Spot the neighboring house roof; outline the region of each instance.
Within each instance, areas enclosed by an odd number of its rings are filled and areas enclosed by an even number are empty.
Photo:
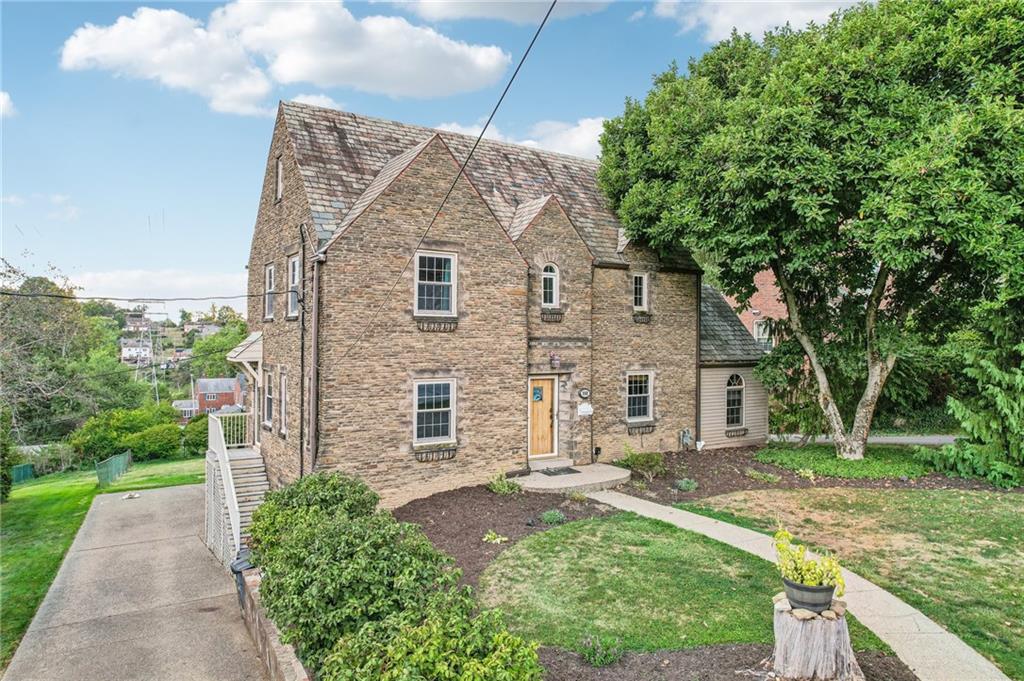
[[[188,409],[197,410],[198,408],[198,400],[176,400],[172,402],[172,407],[180,411]]]
[[[702,285],[700,331],[700,358],[701,364],[713,365],[752,364],[760,360],[765,354],[721,293],[711,286]]]
[[[223,393],[234,392],[239,385],[237,378],[202,378],[196,380],[196,389],[197,393]]]
[[[119,345],[123,348],[141,348],[150,349],[152,345],[151,341],[142,339],[126,338],[122,338]]]
[[[307,194],[315,227],[322,246],[371,203],[419,152],[419,148],[438,134],[459,162],[465,159],[477,138],[293,102],[284,102],[280,106]],[[518,208],[551,194],[557,198],[599,263],[624,264],[628,262],[618,248],[620,225],[596,183],[598,162],[483,138],[466,168],[466,174],[499,222],[510,234]],[[697,266],[688,253],[680,252],[664,260],[669,265],[696,270]]]

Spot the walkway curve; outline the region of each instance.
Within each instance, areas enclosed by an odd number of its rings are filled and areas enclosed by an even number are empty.
[[[846,584],[845,600],[849,611],[863,624],[893,649],[897,656],[923,681],[1010,681],[993,663],[919,611],[873,583],[844,568],[843,573]],[[774,541],[770,536],[707,517],[609,490],[588,494],[591,499],[618,509],[665,522],[735,547],[769,561],[775,561]]]

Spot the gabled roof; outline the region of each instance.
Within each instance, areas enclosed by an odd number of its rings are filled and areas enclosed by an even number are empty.
[[[346,227],[348,223],[376,197],[367,192],[374,185],[385,189],[395,177],[378,177],[406,164],[415,156],[414,149],[438,134],[460,164],[468,155],[476,137],[389,121],[293,102],[283,102],[280,109],[305,186],[315,228],[322,245]],[[599,263],[627,264],[626,256],[618,250],[620,225],[596,184],[597,161],[486,139],[481,141],[465,172],[501,225],[511,234],[513,220],[520,207],[549,195],[556,197]],[[665,260],[667,265],[697,270],[697,266],[687,252],[681,252]]]
[[[516,208],[511,221],[507,228],[508,233],[512,240],[516,241],[520,238],[527,228],[537,217],[552,197],[549,193],[535,199],[522,203]]]
[[[196,380],[196,391],[199,393],[223,393],[234,392],[239,385],[237,378],[201,378]]]
[[[700,330],[700,360],[702,365],[754,364],[761,359],[764,353],[721,293],[711,286],[704,284],[702,288]]]

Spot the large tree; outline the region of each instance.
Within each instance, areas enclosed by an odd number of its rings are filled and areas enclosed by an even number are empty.
[[[768,33],[761,42],[736,34],[690,64],[686,74],[674,67],[658,77],[644,102],[627,101],[623,115],[606,123],[599,180],[630,234],[662,249],[681,245],[710,254],[719,270],[716,277],[725,290],[743,302],[752,294],[754,274],[767,268],[774,272],[789,314],[779,329],[795,349],[789,371],[805,372],[841,457],[862,458],[875,406],[897,362],[956,322],[994,287],[1019,286],[1024,272],[1024,112],[1024,4],[1018,0],[885,0],[836,14],[826,25]],[[845,411],[838,392],[856,394]]]

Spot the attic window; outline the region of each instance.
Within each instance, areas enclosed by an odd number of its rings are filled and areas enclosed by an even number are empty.
[[[276,159],[275,170],[275,201],[279,201],[282,199],[284,190],[283,165],[282,159],[279,155]]]
[[[453,253],[443,253],[428,251],[419,251],[416,255],[415,279],[416,283],[415,302],[414,312],[418,315],[452,317],[456,316],[457,272],[457,256]]]

